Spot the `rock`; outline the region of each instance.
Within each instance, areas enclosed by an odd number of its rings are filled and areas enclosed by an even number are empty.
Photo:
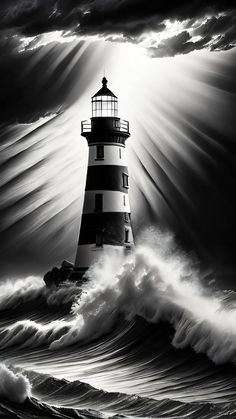
[[[69,262],[65,261],[63,261],[60,268],[56,267],[53,267],[51,271],[47,272],[44,276],[44,281],[47,287],[56,286],[57,286],[62,282],[67,280],[69,276],[73,269],[73,265]]]

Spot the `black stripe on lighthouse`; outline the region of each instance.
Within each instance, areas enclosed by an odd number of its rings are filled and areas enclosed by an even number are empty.
[[[101,190],[120,191],[124,193],[128,193],[128,169],[126,166],[104,165],[100,165],[96,166],[89,166],[88,168],[86,186],[85,190]]]
[[[109,213],[97,213],[83,214],[82,218],[79,241],[78,245],[83,245],[97,243],[98,236],[102,237],[102,241],[101,245],[106,244],[117,246],[124,246],[125,240],[125,227],[130,227],[130,216],[128,213],[114,212]]]

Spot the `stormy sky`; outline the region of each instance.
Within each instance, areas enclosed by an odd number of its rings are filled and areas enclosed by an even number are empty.
[[[14,119],[20,122],[27,122],[54,111],[66,103],[65,95],[72,89],[79,71],[77,62],[71,71],[70,76],[58,90],[53,81],[69,65],[77,51],[77,45],[64,60],[60,60],[60,64],[47,80],[39,80],[40,76],[44,79],[44,72],[57,60],[60,53],[60,43],[67,42],[73,35],[83,42],[87,39],[101,40],[109,42],[132,43],[144,48],[146,54],[152,58],[171,57],[200,50],[215,51],[224,51],[233,49],[236,42],[236,19],[234,2],[228,1],[215,1],[149,2],[142,0],[97,0],[93,1],[63,0],[20,0],[2,0],[0,6],[0,46],[1,62],[0,66],[1,92],[0,102],[1,110],[0,120],[4,123]],[[36,71],[31,70],[36,67]]]
[[[110,87],[119,98],[121,116],[130,120],[131,136],[128,146],[131,181],[130,199],[135,233],[145,226],[156,225],[174,231],[179,241],[219,274],[225,284],[232,284],[235,273],[236,224],[235,127],[235,67],[236,18],[234,2],[201,1],[183,2],[155,2],[124,0],[117,1],[35,0],[2,0],[0,6],[0,59],[1,199],[1,263],[0,272],[3,278],[34,274],[40,274],[65,258],[73,261],[78,234],[86,170],[87,147],[80,135],[80,121],[90,117],[90,96],[98,90],[105,69]]]

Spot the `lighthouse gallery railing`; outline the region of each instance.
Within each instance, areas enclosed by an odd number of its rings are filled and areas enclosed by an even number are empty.
[[[117,120],[114,120],[114,129],[120,131],[129,133],[129,122],[125,120],[120,119],[119,123],[117,125]],[[85,120],[81,122],[81,133],[91,132],[91,121],[89,120]]]

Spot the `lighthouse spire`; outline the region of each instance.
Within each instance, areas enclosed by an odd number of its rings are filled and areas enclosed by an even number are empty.
[[[104,76],[102,80],[102,84],[105,89],[107,86],[108,81],[107,80],[105,76]]]

